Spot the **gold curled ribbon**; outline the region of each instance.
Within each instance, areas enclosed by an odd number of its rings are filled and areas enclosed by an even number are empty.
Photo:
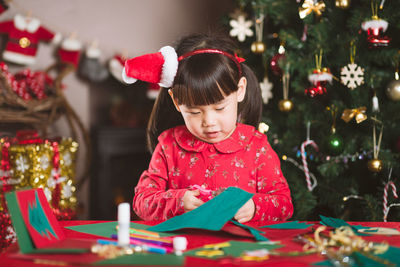
[[[350,109],[345,109],[342,114],[341,119],[345,121],[346,123],[350,121],[354,117],[357,123],[361,123],[363,121],[367,119],[366,111],[366,107],[358,107],[360,108]]]
[[[318,16],[320,16],[325,9],[325,3],[322,1],[321,1],[314,3],[314,1],[312,0],[305,0],[301,7],[299,7],[299,15],[301,19],[303,19],[307,16],[313,12]]]

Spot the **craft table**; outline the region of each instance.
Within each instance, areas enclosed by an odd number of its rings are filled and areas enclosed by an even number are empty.
[[[243,262],[233,258],[221,259],[217,260],[195,257],[186,257],[183,266],[187,266],[194,267],[199,266],[203,267],[208,266],[267,266],[299,266],[310,266],[314,263],[325,260],[325,258],[316,254],[310,254],[312,255],[284,257],[272,256],[266,261],[260,262]],[[242,237],[222,231],[211,231],[192,229],[179,231],[179,234],[187,237],[188,241],[188,249],[197,248],[210,243],[218,243],[230,240],[244,241],[248,241],[252,242],[254,239],[246,237]],[[302,245],[293,241],[293,239],[296,235],[309,232],[312,226],[306,229],[277,229],[263,228],[266,237],[272,241],[280,241],[283,247],[277,250],[282,252],[295,251],[302,251]],[[31,261],[11,258],[13,254],[18,253],[18,245],[14,245],[0,255],[0,266],[19,266],[28,267],[32,266],[36,267],[42,265]],[[400,247],[400,236],[395,236],[371,235],[363,238],[368,241],[381,242],[385,241],[392,246]],[[385,227],[394,228],[400,231],[400,222],[348,222],[352,225],[361,225],[369,227]],[[64,228],[66,236],[70,238],[85,238],[95,240],[100,237],[94,235],[86,234]],[[101,221],[63,221],[59,223],[64,227],[71,226],[98,223]],[[68,264],[64,266],[82,266],[82,264]],[[156,222],[147,222],[144,224],[152,225],[158,224]],[[318,222],[313,222],[315,227],[319,226]],[[143,224],[145,222],[135,222]]]

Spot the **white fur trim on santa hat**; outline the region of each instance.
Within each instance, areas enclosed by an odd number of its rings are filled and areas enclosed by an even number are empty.
[[[138,80],[137,79],[130,77],[129,78],[126,74],[125,67],[123,67],[122,72],[122,79],[125,83],[130,84],[134,83]]]
[[[77,39],[73,38],[68,38],[62,41],[61,47],[65,50],[72,51],[76,51],[81,50],[82,46],[81,42]]]
[[[374,20],[364,21],[362,24],[362,28],[365,32],[366,31],[371,28],[373,29],[377,29],[382,28],[383,31],[387,31],[386,30],[388,26],[388,22],[384,20],[380,19],[376,20]]]
[[[20,30],[22,30],[20,31],[26,30],[31,33],[33,33],[37,31],[40,26],[40,22],[38,19],[34,18],[27,18],[23,16],[20,14],[16,14],[14,18],[14,26]]]
[[[31,65],[35,63],[35,57],[14,52],[5,50],[3,53],[3,59],[11,62],[23,65]]]
[[[177,71],[178,65],[178,58],[175,49],[170,46],[164,46],[166,47],[162,47],[159,51],[163,55],[164,59],[164,63],[162,69],[162,71],[160,80],[159,85],[163,87],[171,87],[173,83]]]
[[[327,72],[322,72],[324,73],[314,73],[309,75],[308,78],[310,82],[314,84],[319,81],[327,81],[331,83],[332,81],[332,74]]]

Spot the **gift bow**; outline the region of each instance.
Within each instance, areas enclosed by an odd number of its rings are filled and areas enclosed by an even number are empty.
[[[346,123],[349,122],[354,116],[357,123],[361,123],[363,121],[367,119],[366,111],[366,107],[358,107],[360,108],[350,109],[345,109],[342,114],[341,119],[343,119]]]
[[[299,7],[299,15],[301,19],[303,19],[312,12],[315,12],[317,16],[320,16],[325,9],[325,3],[321,1],[317,2],[314,2],[314,0],[305,0],[301,7]]]

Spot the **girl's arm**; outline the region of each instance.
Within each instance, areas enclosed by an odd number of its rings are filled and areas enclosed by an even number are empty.
[[[257,160],[257,179],[256,177],[257,185],[257,192],[252,198],[255,205],[255,211],[253,219],[250,221],[256,222],[261,224],[268,221],[284,221],[291,217],[293,213],[293,206],[289,188],[287,182],[282,173],[279,158],[266,139],[266,140],[263,144],[261,151]]]
[[[183,196],[188,189],[172,189],[168,188],[168,170],[166,162],[166,157],[159,143],[153,153],[149,166],[149,169],[143,172],[135,189],[135,193],[133,201],[133,208],[136,214],[141,218],[148,221],[153,220],[153,221],[166,220],[174,216],[184,213]]]

